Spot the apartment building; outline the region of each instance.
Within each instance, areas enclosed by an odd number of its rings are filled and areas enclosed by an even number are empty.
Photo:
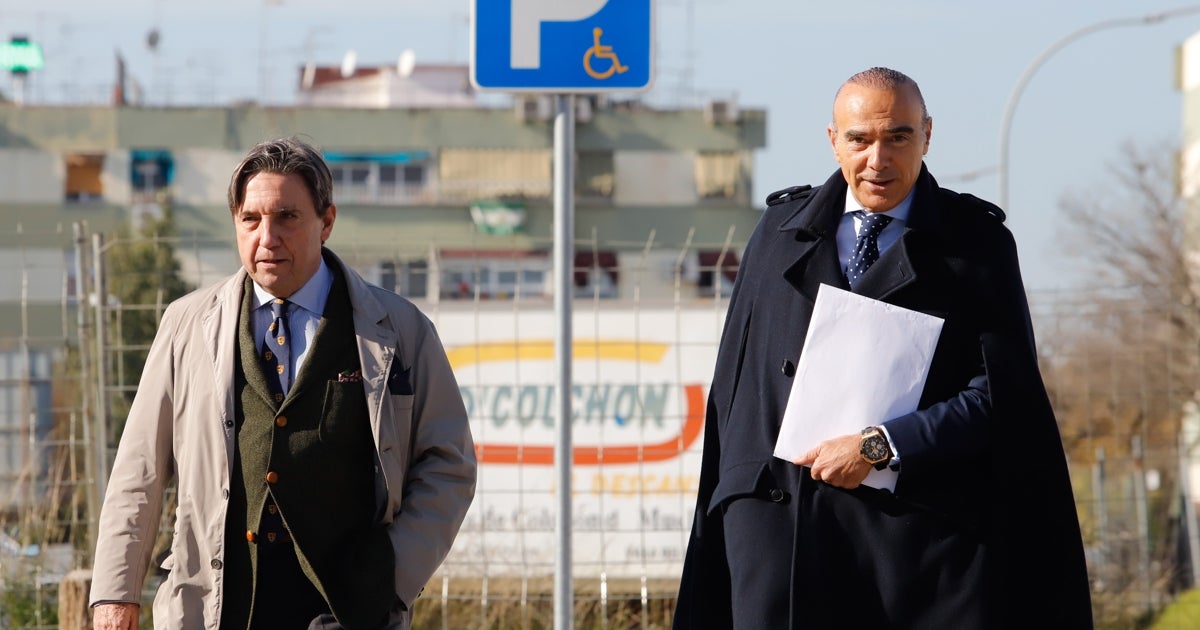
[[[0,395],[0,474],[39,468],[36,445],[50,434],[51,361],[69,345],[80,300],[91,307],[99,297],[77,298],[77,262],[73,230],[76,223],[111,240],[124,228],[170,208],[178,236],[176,253],[186,279],[197,286],[211,283],[238,268],[226,198],[229,175],[247,149],[261,139],[298,134],[320,147],[334,174],[338,219],[329,245],[368,279],[429,306],[501,304],[513,300],[550,305],[552,286],[552,100],[536,95],[483,104],[470,89],[465,66],[417,66],[410,68],[300,69],[297,106],[150,107],[122,105],[62,107],[0,105],[0,354],[7,356]],[[636,295],[640,303],[684,299],[711,304],[712,295],[729,293],[740,252],[760,216],[750,195],[754,151],[765,144],[766,113],[722,99],[691,108],[655,108],[637,101],[592,96],[576,98],[575,185],[575,295],[616,305]]]

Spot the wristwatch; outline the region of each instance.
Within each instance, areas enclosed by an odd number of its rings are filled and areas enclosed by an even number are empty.
[[[884,470],[887,466],[892,457],[892,451],[885,435],[880,427],[876,426],[864,428],[861,433],[860,454],[866,462],[874,466],[875,470]]]

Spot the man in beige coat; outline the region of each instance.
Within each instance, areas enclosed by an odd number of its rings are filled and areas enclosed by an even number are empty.
[[[445,353],[431,322],[404,298],[368,284],[324,246],[336,217],[330,172],[318,152],[296,139],[281,139],[254,146],[233,175],[228,196],[243,270],[213,287],[197,291],[168,306],[153,344],[118,450],[102,510],[91,595],[96,629],[134,629],[138,625],[140,595],[157,533],[165,488],[173,475],[178,487],[174,535],[153,609],[155,628],[408,628],[415,599],[446,556],[473,497],[477,467],[466,413]]]

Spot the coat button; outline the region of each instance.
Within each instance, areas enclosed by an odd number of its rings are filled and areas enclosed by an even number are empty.
[[[213,569],[220,570],[223,565],[222,561],[219,559],[213,559],[210,564]]]
[[[783,374],[789,378],[794,376],[795,372],[795,365],[789,360],[785,359],[782,364],[781,370]]]
[[[231,420],[226,420],[225,422],[225,426],[229,428],[233,427],[235,423]]]
[[[226,489],[222,489],[222,492],[223,498],[227,500],[229,497],[229,491],[226,487]]]
[[[769,491],[769,497],[772,502],[778,502],[782,501],[784,497],[784,492],[780,489],[774,488]]]
[[[275,426],[282,428],[287,426],[288,420],[286,416],[280,415],[275,420]]]
[[[251,543],[255,543],[257,539],[256,533],[248,530],[246,533],[246,540]]]
[[[266,476],[266,481],[270,484],[274,484],[278,482],[279,476],[277,472],[273,471],[269,471]]]

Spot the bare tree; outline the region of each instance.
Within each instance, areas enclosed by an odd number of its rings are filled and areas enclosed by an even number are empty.
[[[1198,370],[1196,344],[1200,337],[1200,319],[1196,318],[1197,288],[1186,262],[1184,231],[1186,206],[1176,189],[1172,151],[1148,151],[1126,144],[1120,161],[1109,167],[1106,179],[1087,189],[1068,193],[1059,204],[1069,223],[1059,242],[1064,243],[1064,253],[1087,266],[1091,285],[1070,312],[1059,315],[1072,318],[1072,355],[1112,358],[1110,362],[1089,360],[1079,367],[1100,387],[1107,387],[1110,401],[1118,394],[1137,403],[1138,412],[1126,422],[1113,427],[1126,435],[1139,434],[1168,441],[1177,439],[1180,407],[1193,397]],[[1122,406],[1108,402],[1110,408]]]
[[[1186,255],[1186,205],[1175,184],[1174,151],[1148,150],[1125,144],[1120,157],[1094,185],[1067,193],[1059,202],[1067,226],[1060,239],[1067,257],[1086,266],[1089,285],[1069,302],[1056,304],[1055,355],[1043,357],[1049,387],[1072,464],[1086,539],[1091,549],[1098,592],[1097,604],[1139,614],[1159,601],[1157,594],[1174,589],[1178,575],[1175,566],[1179,528],[1178,444],[1184,407],[1197,398],[1199,322],[1196,312],[1198,289]],[[1159,483],[1146,485],[1147,472]]]

